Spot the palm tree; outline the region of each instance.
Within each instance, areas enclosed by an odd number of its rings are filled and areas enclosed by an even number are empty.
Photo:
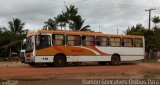
[[[9,31],[6,27],[0,27],[0,31],[2,32]]]
[[[82,27],[85,20],[82,19],[80,15],[78,15],[78,8],[74,8],[76,7],[74,5],[70,5],[68,8],[66,5],[66,10],[64,13],[62,10],[62,14],[58,15],[57,17],[57,21],[61,23],[63,22],[64,24],[69,23],[69,28],[73,30],[81,30],[82,28],[85,29],[83,27]],[[89,25],[85,26],[84,26],[85,28],[88,27],[87,28],[90,27]]]
[[[66,8],[66,12],[69,18],[73,18],[71,17],[74,16],[78,14],[78,8],[74,8],[76,7],[73,5],[68,6],[70,7],[65,6]]]
[[[159,22],[160,24],[160,20],[159,16],[154,16],[152,20],[152,21],[155,25],[156,26]]]
[[[0,53],[0,57],[1,55],[4,56],[8,56],[9,52],[9,48],[12,48],[13,51],[19,53],[20,48],[20,44],[19,42],[26,37],[26,32],[27,34],[28,30],[24,30],[23,28],[25,24],[25,23],[20,20],[21,19],[15,18],[14,20],[14,18],[8,22],[9,26],[9,28],[4,27],[0,27],[0,50],[2,50]],[[5,51],[4,49],[5,47]]]
[[[85,19],[83,21],[80,15],[77,15],[77,16],[73,17],[73,21],[74,21],[74,29],[73,30],[79,30],[79,31],[82,31],[82,30],[85,31],[86,30],[87,31],[87,29],[89,29],[89,27],[91,26],[87,25],[83,27],[83,25],[85,21]],[[88,31],[89,31],[89,30]]]
[[[27,30],[23,30],[24,25],[26,24],[20,20],[21,19],[15,18],[16,19],[12,18],[14,19],[8,22],[9,26],[9,30],[14,33],[20,35],[27,32],[25,31]]]
[[[62,14],[59,14],[55,19],[57,23],[57,25],[58,23],[61,28],[62,31],[62,27],[65,27],[66,25],[67,22],[68,24],[67,15],[66,14],[62,12]]]
[[[49,20],[45,22],[45,26],[43,28],[44,30],[48,30],[46,29],[51,30],[57,30],[58,29],[57,26],[56,21],[54,21],[54,20],[50,18],[51,19],[47,19]]]

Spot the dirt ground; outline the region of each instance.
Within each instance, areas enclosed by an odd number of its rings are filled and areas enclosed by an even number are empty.
[[[32,67],[26,64],[23,64],[19,62],[0,62],[0,76],[1,80],[2,78],[21,79],[49,79],[80,79],[84,78],[93,79],[103,79],[101,78],[110,79],[126,79],[130,78],[134,79],[138,79],[153,78],[160,79],[160,63],[129,63],[123,64],[116,66],[109,66],[111,65],[102,66],[90,63],[82,66],[75,66],[57,67],[50,67],[42,66]]]

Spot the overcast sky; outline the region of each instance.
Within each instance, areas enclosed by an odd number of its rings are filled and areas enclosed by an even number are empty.
[[[55,17],[63,11],[65,10],[65,6],[63,5],[67,5],[69,6],[71,4],[75,5],[78,9],[79,14],[81,15],[84,20],[85,18],[85,24],[83,25],[90,25],[92,30],[97,31],[99,31],[99,25],[100,27],[100,31],[104,32],[105,33],[117,33],[117,28],[119,29],[119,33],[122,34],[127,28],[137,24],[137,23],[141,23],[146,27],[148,27],[148,12],[145,12],[145,9],[154,8],[156,8],[156,10],[152,11],[152,17],[155,15],[160,16],[160,0],[0,0],[0,26],[3,26],[8,27],[8,21],[12,19],[13,18],[19,18],[24,22],[26,23],[25,28],[26,29],[33,30],[42,29],[44,25],[44,21],[47,21],[47,19]],[[151,26],[154,26],[153,22]]]

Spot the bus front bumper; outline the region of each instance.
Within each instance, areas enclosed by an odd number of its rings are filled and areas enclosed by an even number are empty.
[[[32,57],[26,57],[25,59],[25,63],[33,63],[34,61]]]

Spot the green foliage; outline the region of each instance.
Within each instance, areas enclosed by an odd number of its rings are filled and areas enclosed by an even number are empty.
[[[27,32],[25,31],[27,30],[23,30],[23,28],[25,24],[25,23],[20,20],[21,19],[15,18],[16,19],[13,18],[12,20],[8,22],[9,26],[9,30],[12,32],[14,32],[14,33],[19,35]]]
[[[43,28],[44,30],[48,30],[46,29],[51,30],[57,30],[58,29],[56,25],[57,24],[55,20],[54,22],[54,20],[50,18],[51,19],[47,19],[49,20],[45,22],[45,26]]]
[[[12,18],[14,19],[8,22],[9,26],[9,27],[8,29],[4,27],[0,27],[0,57],[8,57],[10,48],[11,48],[13,52],[19,53],[20,49],[20,44],[21,46],[20,41],[20,40],[24,39],[28,30],[24,30],[23,28],[25,24],[21,20],[17,18],[16,19]],[[17,43],[18,41],[19,43]]]
[[[153,23],[155,23],[155,25],[160,22],[160,20],[159,16],[154,16],[152,20]]]
[[[145,37],[145,43],[146,47],[145,45],[146,51],[150,52],[149,51],[150,49],[154,50],[155,49],[159,49],[160,47],[160,42],[159,44],[160,40],[160,37],[159,39],[160,35],[160,28],[158,28],[156,27],[151,30],[148,29],[142,26],[142,24],[137,24],[137,25],[127,29],[125,33],[128,35],[141,35]]]
[[[148,53],[150,49],[154,50],[152,49],[157,49],[156,42],[157,42],[156,39],[155,35],[156,37],[156,35],[154,30],[145,29],[144,34],[143,32],[145,39],[145,44],[146,50]]]
[[[143,35],[145,30],[145,28],[141,25],[143,24],[137,24],[136,27],[134,26],[130,28],[127,29],[125,33],[128,35]]]
[[[156,50],[160,49],[160,42],[159,44],[160,40],[160,28],[156,26],[156,24],[160,23],[160,19],[159,16],[154,16],[154,18],[152,20],[154,24],[155,22],[155,26],[151,29],[153,30],[150,30],[142,26],[144,25],[140,24],[137,24],[137,25],[127,29],[125,32],[125,34],[130,35],[143,35],[145,38],[145,43],[146,47],[145,45],[146,49],[145,49],[148,53],[150,49],[155,50]]]
[[[90,31],[89,27],[91,26],[87,25],[83,27],[83,25],[85,21],[79,14],[78,16],[78,8],[74,8],[76,7],[73,5],[68,6],[70,7],[66,6],[64,7],[66,7],[66,11],[62,11],[62,13],[58,15],[58,16],[53,19],[55,20],[51,19],[49,19],[46,23],[45,21],[46,26],[45,24],[44,28],[48,27],[50,31],[51,29],[56,30],[58,25],[61,27],[61,30],[63,26],[64,28],[68,22],[69,25],[69,28],[72,30],[77,30],[86,31]]]

